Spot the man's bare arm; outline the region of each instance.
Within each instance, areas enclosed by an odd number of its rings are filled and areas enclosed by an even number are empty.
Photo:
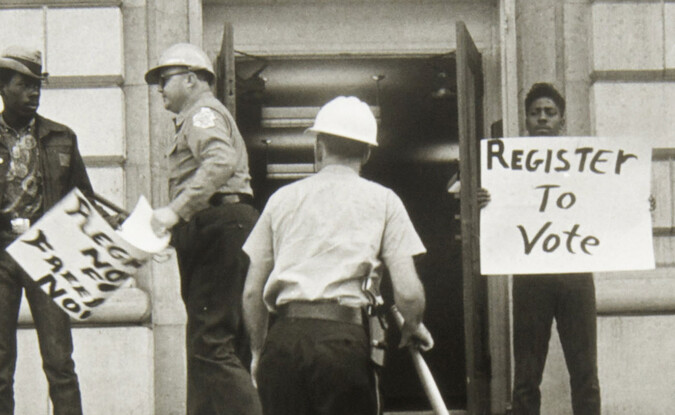
[[[246,329],[250,337],[250,343],[252,355],[251,368],[251,374],[254,384],[256,384],[257,369],[261,351],[264,344],[267,332],[269,313],[263,301],[263,290],[266,282],[273,268],[273,261],[264,261],[262,262],[251,262],[247,275],[243,295],[243,316]]]
[[[391,278],[395,303],[404,320],[404,324],[401,328],[401,342],[399,346],[402,347],[412,343],[418,343],[423,350],[427,350],[433,347],[433,339],[428,331],[422,322],[425,306],[425,298],[424,289],[417,273],[414,262],[412,257],[401,257],[384,261],[389,271]]]

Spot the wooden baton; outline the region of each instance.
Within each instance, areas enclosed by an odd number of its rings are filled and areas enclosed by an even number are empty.
[[[449,415],[449,413],[434,379],[429,368],[420,352],[415,346],[411,344],[408,349],[412,358],[415,369],[423,387],[425,393],[430,402],[433,411],[435,415]],[[404,323],[404,319],[397,307],[395,305],[391,307],[390,311],[400,330]]]

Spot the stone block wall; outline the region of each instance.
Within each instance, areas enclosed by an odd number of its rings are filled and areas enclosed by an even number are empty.
[[[653,217],[654,246],[657,267],[654,271],[607,273],[595,274],[598,309],[598,363],[604,414],[617,415],[641,413],[660,414],[670,413],[675,403],[671,381],[668,374],[672,373],[675,362],[671,354],[675,339],[672,333],[675,325],[675,255],[673,233],[675,213],[675,176],[673,172],[675,160],[675,34],[675,4],[671,1],[577,1],[567,0],[560,18],[565,23],[563,53],[566,69],[556,80],[563,85],[568,96],[580,97],[587,103],[588,121],[581,119],[582,113],[569,113],[578,120],[568,120],[568,133],[604,136],[628,136],[647,141],[653,148],[652,186],[651,191],[657,202]],[[559,341],[554,332],[542,390],[542,413],[556,415],[571,414],[568,377]],[[579,30],[571,32],[571,20],[580,18],[570,13],[574,10],[586,13]],[[584,32],[588,40],[580,41]],[[573,67],[583,69],[572,72]]]

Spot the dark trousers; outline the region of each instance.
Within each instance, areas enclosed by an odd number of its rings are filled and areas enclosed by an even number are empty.
[[[597,347],[595,289],[591,274],[574,274],[570,275],[515,276],[513,284],[513,312],[515,373],[513,399],[513,415],[539,415],[541,396],[539,389],[547,355],[553,319],[555,319],[570,378],[573,413],[577,415],[600,415],[600,391],[597,373]]]
[[[49,385],[49,393],[54,409],[54,415],[82,415],[79,385],[72,356],[73,346],[68,315],[57,306],[22,270],[14,260],[3,250],[0,254],[0,415],[14,414],[13,382],[17,355],[17,322],[22,290],[24,288],[37,333],[44,371]]]
[[[346,323],[312,319],[280,318],[273,324],[268,336],[260,359],[257,379],[259,391],[265,415],[375,415],[377,411],[377,396],[375,375],[370,361],[367,334],[362,326]]]
[[[192,415],[244,415],[261,413],[260,403],[249,373],[245,368],[236,353],[243,332],[242,311],[242,293],[249,260],[241,248],[258,217],[257,211],[248,204],[238,203],[209,208],[197,213],[189,222],[179,224],[174,228],[172,242],[176,250],[181,279],[181,290],[187,313],[186,347],[187,351],[187,414]]]

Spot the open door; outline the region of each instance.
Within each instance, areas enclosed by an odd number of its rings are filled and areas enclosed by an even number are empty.
[[[216,69],[215,96],[219,98],[230,112],[236,120],[236,94],[235,63],[233,38],[234,36],[232,23],[225,22],[224,27],[223,36],[221,45],[221,49],[216,61]]]
[[[249,164],[257,207],[262,210],[268,198],[276,189],[313,171],[313,145],[302,132],[311,125],[320,105],[332,97],[345,94],[358,96],[375,108],[383,143],[364,168],[363,176],[394,190],[403,201],[428,251],[416,264],[427,291],[427,325],[436,338],[436,347],[425,356],[447,406],[454,410],[468,409],[469,414],[484,414],[489,410],[486,300],[486,286],[479,273],[477,229],[478,211],[473,198],[478,184],[478,142],[482,128],[482,88],[481,57],[462,23],[458,24],[457,51],[429,56],[255,56],[233,49],[233,26],[226,23],[216,67],[216,95],[235,116],[249,151]],[[385,412],[411,411],[418,413],[429,409],[429,403],[406,350],[399,350],[396,330],[390,330],[387,363],[383,371],[381,387]],[[448,183],[457,175],[458,141],[460,145],[461,201],[448,192]],[[461,223],[454,219],[461,207]],[[458,89],[452,88],[456,77]],[[461,234],[461,244],[454,239]]]
[[[476,201],[476,192],[480,185],[480,161],[479,152],[483,126],[482,106],[483,82],[481,57],[464,23],[460,21],[456,25],[456,51],[460,168],[459,168],[461,184],[460,195],[460,204],[464,317],[467,394],[467,410],[469,414],[481,415],[489,413],[489,367],[489,348],[487,332],[487,286],[485,277],[480,275],[479,238],[479,213]]]

